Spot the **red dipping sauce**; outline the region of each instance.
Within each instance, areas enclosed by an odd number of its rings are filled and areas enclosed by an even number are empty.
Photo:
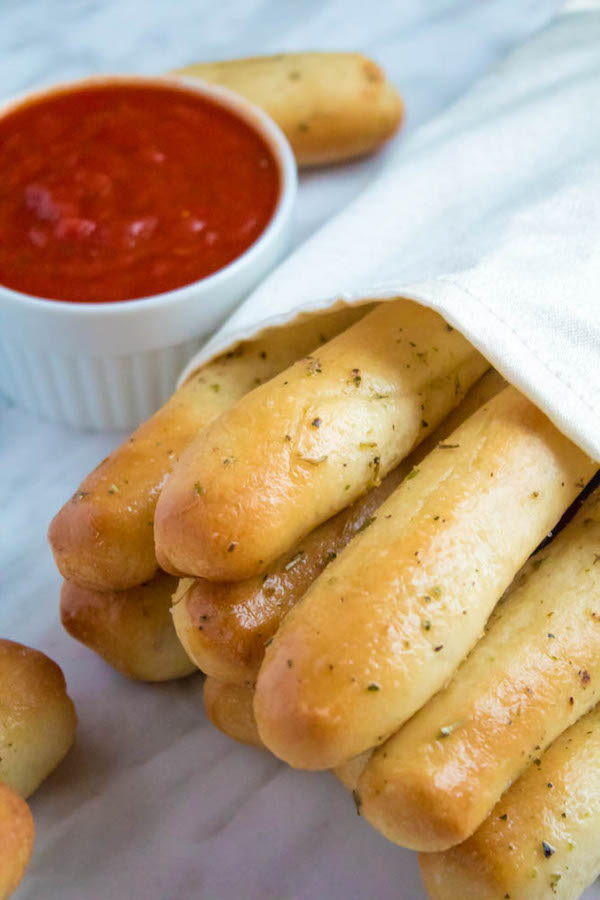
[[[173,86],[102,83],[57,92],[21,105],[0,118],[0,285],[37,297],[68,301],[107,302],[147,297],[187,285],[223,268],[253,244],[272,218],[279,197],[280,177],[277,162],[263,138],[237,115],[198,93]]]

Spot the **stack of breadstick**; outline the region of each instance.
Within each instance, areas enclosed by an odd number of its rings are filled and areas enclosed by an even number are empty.
[[[289,141],[299,167],[337,163],[373,152],[394,134],[401,124],[403,113],[403,99],[377,64],[361,54],[345,52],[303,52],[234,59],[195,64],[176,70],[174,74],[200,79],[233,90],[266,111],[279,126]]]
[[[0,639],[0,900],[8,898],[20,882],[31,857],[34,837],[33,819],[25,798],[29,797],[65,756],[74,739],[77,718],[73,704],[67,694],[64,676],[59,666],[38,651],[8,640]]]
[[[600,492],[593,492],[570,523],[542,551],[534,552],[595,474],[599,466],[562,435],[536,407],[499,377],[475,349],[438,315],[406,299],[311,318],[262,335],[199,369],[162,410],[89,476],[51,524],[50,539],[63,576],[62,615],[66,627],[124,673],[149,680],[179,676],[197,667],[205,673],[204,705],[213,724],[239,741],[265,747],[296,768],[333,770],[352,791],[357,808],[387,839],[420,851],[424,878],[431,897],[575,897],[600,869],[600,856],[592,849],[600,832],[600,793],[582,763],[599,760],[593,708],[600,700],[600,524]]]
[[[346,309],[309,320],[304,320],[284,331],[268,331],[257,340],[246,342],[211,362],[190,378],[159,411],[88,476],[50,524],[49,537],[59,570],[65,579],[61,595],[61,618],[67,631],[128,677],[151,682],[180,678],[197,670],[175,635],[170,612],[171,600],[178,580],[158,567],[153,534],[155,508],[162,486],[183,452],[201,430],[245,395],[359,318],[365,311]]]

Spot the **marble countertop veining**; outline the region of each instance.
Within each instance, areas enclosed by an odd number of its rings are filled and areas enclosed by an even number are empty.
[[[0,465],[3,501],[0,516],[0,634],[42,648],[62,666],[81,719],[76,744],[68,757],[31,800],[37,828],[36,848],[28,874],[16,895],[21,900],[343,900],[423,900],[415,855],[391,845],[354,814],[352,801],[330,775],[294,772],[263,753],[234,745],[211,727],[203,717],[199,677],[158,686],[129,683],[62,631],[58,618],[59,580],[44,536],[50,518],[86,474],[119,440],[120,435],[83,433],[36,420],[0,399]],[[405,94],[407,110],[406,132],[411,131],[463,93],[477,76],[548,19],[561,4],[556,0],[389,0],[366,4],[361,0],[225,0],[217,4],[202,0],[0,0],[0,97],[8,97],[30,87],[99,72],[158,72],[196,60],[298,49],[360,49],[380,61]],[[359,192],[386,163],[389,150],[374,159],[302,175],[294,238],[297,244]]]

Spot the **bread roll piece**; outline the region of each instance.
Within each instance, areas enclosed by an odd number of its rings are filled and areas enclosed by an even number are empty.
[[[120,592],[101,592],[88,590],[70,582],[64,582],[61,592],[60,612],[63,625],[70,635],[94,651],[125,676],[136,680],[156,682],[184,677],[197,671],[196,665],[191,661],[177,637],[171,617],[171,599],[177,585],[177,579],[160,571],[152,580],[143,585]]]
[[[34,835],[34,823],[29,807],[23,798],[5,784],[0,783],[0,900],[7,900],[12,894],[21,881],[32,854]]]
[[[600,491],[595,491],[574,519],[552,543],[533,558],[507,600],[498,606],[490,621],[488,631],[461,666],[448,686],[430,700],[411,720],[375,752],[364,771],[358,788],[365,817],[389,839],[406,847],[426,851],[443,850],[466,839],[475,831],[507,788],[550,743],[600,700],[600,565]]]
[[[64,676],[59,666],[39,651],[5,639],[0,639],[0,780],[23,797],[28,797],[54,769],[66,754],[74,740],[77,718],[74,706],[67,694]]]
[[[54,518],[49,528],[49,539],[58,569],[66,579],[93,590],[126,590],[151,579],[157,570],[153,536],[153,520],[157,499],[166,477],[181,453],[198,431],[245,394],[364,315],[364,310],[344,308],[329,314],[305,317],[292,325],[266,331],[257,340],[246,342],[208,363],[194,373],[163,407],[84,479],[79,488]]]
[[[156,507],[155,536],[158,557],[164,569],[219,581],[243,580],[263,572],[313,529],[351,503],[382,478],[435,428],[489,366],[464,338],[434,312],[405,299],[382,304],[349,329],[237,403],[192,442],[169,477]]]
[[[230,684],[207,676],[203,690],[203,696],[206,714],[213,725],[224,734],[239,742],[263,748],[256,726],[253,711],[253,702],[254,688],[250,685]]]
[[[507,388],[470,418],[422,462],[382,506],[371,526],[356,537],[290,612],[267,650],[257,683],[255,710],[260,736],[274,754],[298,768],[330,768],[382,742],[421,707],[447,681],[480,636],[487,618],[518,570],[595,471],[596,465],[514,388]]]
[[[600,873],[600,710],[596,708],[558,738],[543,755],[535,760],[504,796],[475,834],[465,842],[445,852],[418,855],[424,882],[431,900],[496,900],[503,897],[512,900],[575,900]]]
[[[376,63],[357,53],[313,53],[283,54],[196,64],[177,70],[177,74],[195,77],[230,88],[262,108],[276,121],[290,142],[299,166],[309,166],[337,162],[373,152],[395,133],[402,121],[403,107],[401,96]]]
[[[191,658],[206,673],[222,680],[237,683],[255,682],[264,655],[265,645],[273,637],[283,618],[316,578],[370,518],[416,464],[442,440],[484,403],[507,385],[499,374],[491,370],[474,385],[460,404],[443,423],[376,487],[311,533],[292,550],[276,561],[265,575],[235,583],[217,583],[204,580],[183,579],[174,598],[173,619],[179,637]]]

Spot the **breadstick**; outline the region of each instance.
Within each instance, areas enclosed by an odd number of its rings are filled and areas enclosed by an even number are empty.
[[[215,678],[207,677],[203,689],[203,696],[206,714],[213,725],[219,730],[236,741],[263,748],[255,723],[252,704],[254,692],[253,686],[222,682]]]
[[[173,620],[178,637],[191,659],[207,674],[221,681],[244,685],[254,683],[264,655],[265,645],[273,636],[284,616],[317,577],[399,483],[404,473],[402,463],[379,485],[354,504],[313,531],[293,550],[274,562],[268,574],[239,582],[227,583],[210,582],[203,579],[182,579],[173,599]]]
[[[12,894],[22,879],[32,854],[34,835],[34,823],[29,807],[23,798],[6,785],[0,782],[0,900],[7,900]]]
[[[73,742],[77,721],[74,706],[67,694],[64,676],[59,666],[41,652],[8,640],[0,639],[0,780],[22,796],[27,798],[61,761]]]
[[[600,565],[600,491],[595,491],[562,533],[533,559],[507,600],[496,608],[486,634],[463,663],[448,686],[429,701],[403,728],[376,750],[361,777],[359,789],[364,816],[389,839],[409,848],[425,851],[443,850],[466,839],[475,831],[510,784],[557,737],[600,700]]]
[[[414,466],[472,413],[507,385],[499,374],[490,369],[472,388],[450,416],[376,487],[314,531],[291,551],[276,561],[265,575],[235,583],[217,583],[204,580],[184,579],[174,598],[173,619],[179,637],[190,656],[202,671],[219,679],[236,683],[255,682],[264,654],[265,644],[272,638],[283,618],[321,572],[365,524]]]
[[[487,617],[523,563],[590,478],[597,467],[514,388],[507,388],[472,416],[422,462],[381,507],[373,524],[356,537],[290,612],[267,650],[257,683],[255,710],[261,739],[276,755],[298,768],[330,768],[382,742],[421,707],[447,680],[480,636]]]
[[[155,536],[158,558],[164,569],[218,581],[237,581],[260,574],[317,526],[347,506],[388,473],[441,421],[489,366],[470,344],[432,311],[406,299],[381,304],[358,323],[238,402],[192,442],[171,474],[156,505]]]
[[[403,116],[403,104],[400,95],[377,64],[358,53],[313,53],[283,54],[190,65],[178,70],[177,74],[195,77],[233,89],[263,109],[276,121],[290,142],[299,166],[308,166],[336,162],[373,152],[397,131]]]
[[[347,308],[322,316],[312,316],[280,329],[270,329],[257,339],[243,344],[208,363],[195,372],[164,406],[92,472],[54,518],[49,530],[49,538],[57,566],[63,577],[93,590],[126,590],[152,578],[157,568],[153,536],[153,519],[157,499],[165,479],[181,453],[198,431],[255,386],[267,380],[363,315],[364,310]]]
[[[208,676],[205,681],[203,693],[206,714],[213,725],[224,734],[238,742],[265,749],[257,730],[253,709],[254,689],[251,685],[243,685],[227,683]],[[360,776],[370,756],[370,750],[338,767],[333,773],[349,791],[354,791]]]
[[[146,584],[120,592],[106,592],[90,591],[71,582],[64,582],[61,592],[60,608],[62,624],[70,635],[94,651],[125,676],[138,680],[154,682],[180,678],[197,671],[177,638],[170,613],[171,599],[177,585],[177,579],[160,571]]]
[[[418,855],[422,874],[430,900],[495,900],[508,897],[512,900],[575,900],[600,873],[600,709],[596,707],[558,738],[541,757],[536,759],[503,797],[474,835],[465,842],[444,852]]]

